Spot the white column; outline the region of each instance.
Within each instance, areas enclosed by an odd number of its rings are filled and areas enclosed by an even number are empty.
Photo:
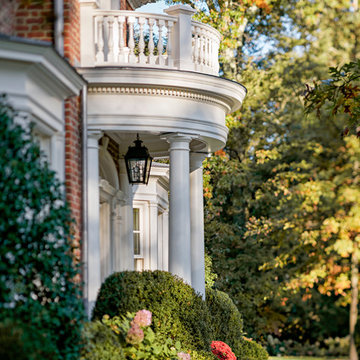
[[[88,312],[89,318],[95,304],[98,291],[101,285],[101,272],[100,249],[100,235],[99,222],[100,214],[99,191],[99,147],[98,142],[102,135],[100,131],[88,132],[87,150],[88,184],[87,191],[88,203],[88,235],[87,258],[87,266],[88,300]]]
[[[205,299],[205,275],[204,242],[204,223],[203,200],[203,174],[202,163],[205,158],[205,154],[192,153],[190,157],[190,197],[191,211],[190,210],[191,217],[191,267],[192,271],[191,278],[193,288],[202,295],[203,299]]]
[[[162,217],[162,225],[163,227],[162,231],[163,239],[162,245],[163,243],[162,256],[163,256],[162,263],[162,270],[167,271],[169,270],[169,219],[169,214],[167,209],[163,214]]]
[[[150,202],[149,207],[149,213],[150,217],[149,230],[150,240],[149,238],[150,258],[149,270],[157,270],[158,268],[158,204],[154,202]]]
[[[122,221],[120,213],[121,213],[121,204],[120,200],[116,199],[115,201],[112,218],[113,230],[113,247],[114,245],[113,252],[113,265],[112,272],[116,272],[121,271],[121,255],[122,251],[121,244],[121,230],[122,228],[121,223]]]
[[[133,200],[132,195],[132,189],[127,176],[126,167],[124,159],[119,160],[120,168],[120,184],[121,190],[124,195],[124,201],[121,207],[122,228],[121,235],[121,264],[120,266],[122,270],[134,270],[134,255],[133,232],[133,208],[132,204]]]
[[[191,252],[190,229],[190,187],[189,164],[189,145],[192,137],[188,135],[176,134],[172,134],[166,138],[170,145],[170,195],[169,218],[169,271],[183,278],[185,282],[191,285]]]

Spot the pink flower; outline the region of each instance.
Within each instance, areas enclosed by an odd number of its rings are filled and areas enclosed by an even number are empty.
[[[138,326],[143,327],[150,326],[152,321],[152,312],[144,309],[137,312],[134,318],[131,323],[133,326],[133,324],[137,324]]]
[[[191,360],[191,358],[190,354],[182,352],[179,352],[178,354],[177,352],[178,360]]]
[[[225,343],[220,341],[213,341],[211,344],[211,350],[213,354],[221,360],[236,360],[236,356],[235,355],[232,351],[230,347]]]
[[[130,344],[134,345],[138,344],[142,342],[144,338],[144,333],[140,326],[136,324],[132,324],[132,326],[129,330],[126,337],[126,342]]]

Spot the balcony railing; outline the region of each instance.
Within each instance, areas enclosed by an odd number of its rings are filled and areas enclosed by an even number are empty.
[[[86,67],[117,66],[130,66],[153,67],[172,69],[187,70],[217,75],[219,70],[218,55],[221,36],[218,31],[210,26],[190,19],[195,11],[191,7],[183,5],[176,5],[165,10],[166,14],[149,14],[131,11],[107,10],[101,10],[88,6],[84,3],[81,9],[81,66]]]

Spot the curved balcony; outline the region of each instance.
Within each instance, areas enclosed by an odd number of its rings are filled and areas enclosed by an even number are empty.
[[[125,151],[134,135],[139,132],[154,156],[166,156],[169,151],[169,145],[163,134],[176,133],[191,134],[193,139],[190,145],[192,150],[210,152],[218,150],[225,145],[228,131],[225,122],[225,115],[239,109],[247,90],[238,83],[218,77],[219,66],[218,54],[221,37],[218,31],[211,26],[192,20],[195,10],[187,5],[173,5],[162,14],[152,14],[130,11],[99,9],[95,0],[81,0],[81,62],[78,70],[88,82],[88,102],[87,109],[88,129],[94,131],[107,131],[120,145],[121,151]]]
[[[218,55],[221,36],[219,32],[210,26],[190,19],[196,10],[188,6],[176,5],[164,11],[168,14],[149,14],[131,11],[104,10],[83,6],[81,21],[81,67],[121,66],[134,66],[195,71],[208,74],[217,75],[219,70]]]

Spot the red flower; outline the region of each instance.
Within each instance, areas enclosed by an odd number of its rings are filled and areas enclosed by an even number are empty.
[[[214,355],[218,357],[218,359],[223,360],[236,360],[236,356],[235,355],[232,351],[230,347],[225,343],[220,341],[213,341],[211,344],[211,350]]]

